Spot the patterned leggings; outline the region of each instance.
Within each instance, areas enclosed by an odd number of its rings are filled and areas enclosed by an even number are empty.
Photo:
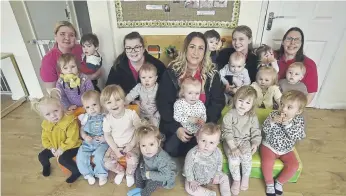
[[[154,181],[149,179],[147,180],[143,179],[141,175],[141,171],[139,167],[138,167],[135,172],[135,183],[137,188],[141,188],[142,189],[141,194],[141,196],[149,196],[158,188],[163,186],[163,183],[158,181]]]
[[[251,153],[244,153],[246,154],[242,154],[238,157],[236,157],[228,156],[229,166],[229,167],[233,180],[238,181],[240,181],[241,178],[240,173],[240,163],[242,167],[242,176],[250,176],[252,163],[252,157]]]
[[[119,158],[116,157],[116,156],[112,149],[109,147],[105,154],[104,159],[104,164],[105,168],[118,174],[123,174],[125,173],[125,169],[119,162],[118,164]],[[138,164],[139,157],[138,153],[138,149],[135,148],[129,152],[125,155],[126,163],[126,175],[133,175]]]
[[[221,196],[230,196],[231,194],[230,188],[229,179],[227,175],[223,173],[219,173],[221,174],[217,174],[213,179],[211,183],[214,184],[219,184],[220,186],[220,190]],[[199,187],[194,191],[191,189],[190,188],[189,183],[186,179],[185,182],[185,189],[188,194],[194,196],[216,196],[216,192],[208,189],[201,186],[197,186]]]

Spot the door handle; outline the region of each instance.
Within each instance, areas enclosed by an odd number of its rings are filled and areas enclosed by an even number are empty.
[[[266,28],[268,31],[271,30],[272,26],[273,20],[277,18],[284,18],[284,16],[274,16],[274,12],[270,12],[269,15],[268,19],[267,28]]]

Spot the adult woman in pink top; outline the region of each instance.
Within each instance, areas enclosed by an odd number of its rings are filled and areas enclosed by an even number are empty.
[[[278,76],[280,80],[286,77],[286,72],[290,64],[297,62],[301,62],[305,65],[306,71],[305,75],[301,82],[302,82],[306,85],[308,93],[307,97],[308,99],[308,105],[312,101],[318,89],[318,79],[317,68],[315,62],[311,59],[304,55],[303,51],[304,45],[304,36],[303,32],[300,28],[296,27],[291,27],[285,34],[283,38],[280,50],[278,52],[278,59],[279,71]]]
[[[56,25],[54,30],[55,38],[56,43],[52,49],[43,57],[40,70],[40,74],[41,78],[44,83],[47,89],[55,88],[57,79],[59,78],[59,72],[57,68],[57,61],[61,54],[70,53],[74,54],[79,61],[82,62],[81,60],[82,53],[82,49],[81,45],[77,44],[76,38],[77,34],[75,27],[71,23],[67,21],[59,21]],[[87,76],[92,80],[98,78],[102,70],[99,70],[93,74]],[[83,66],[87,66],[83,63],[82,63],[80,69],[83,73]]]

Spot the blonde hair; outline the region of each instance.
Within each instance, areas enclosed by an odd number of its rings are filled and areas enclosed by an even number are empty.
[[[60,70],[60,72],[65,65],[73,61],[76,65],[78,70],[79,70],[80,63],[79,62],[74,55],[70,53],[65,53],[67,54],[61,54],[59,58],[58,57],[57,66]]]
[[[156,76],[157,74],[157,69],[153,64],[146,62],[141,66],[141,67],[138,72],[139,72],[139,74],[140,76],[142,72],[149,72],[151,71],[155,73]]]
[[[101,93],[100,97],[100,101],[103,106],[105,105],[107,101],[109,101],[112,96],[116,99],[119,98],[123,100],[125,100],[125,93],[122,88],[118,85],[112,84],[114,85],[109,85],[104,88]]]
[[[186,56],[189,45],[191,43],[192,39],[197,38],[195,37],[202,39],[205,45],[204,54],[204,56],[200,66],[201,71],[202,85],[202,91],[204,91],[205,80],[206,81],[208,77],[212,79],[217,72],[216,67],[214,63],[212,63],[210,56],[210,51],[206,48],[208,48],[208,44],[203,34],[199,32],[191,32],[191,33],[187,35],[184,41],[183,50],[184,51],[180,52],[177,58],[171,62],[168,66],[173,69],[173,70],[178,77],[180,78],[178,80],[180,84],[184,78],[193,74],[189,73],[188,74],[187,61],[187,56]]]
[[[94,90],[89,90],[85,92],[84,92],[82,96],[81,95],[81,100],[84,106],[84,103],[88,100],[92,99],[96,99],[99,103],[100,101],[100,93],[98,91]]]
[[[211,122],[207,123],[205,123],[198,132],[199,135],[203,133],[204,134],[210,135],[219,134],[221,135],[221,127],[218,125]]]
[[[256,81],[260,75],[261,74],[266,73],[270,74],[272,81],[272,85],[277,85],[278,83],[278,75],[276,71],[273,67],[269,66],[264,66],[259,68],[257,73],[256,76]]]
[[[242,62],[242,63],[245,67],[245,64],[246,60],[245,55],[240,52],[234,52],[230,55],[229,60],[229,64],[230,64],[235,61],[236,62]]]
[[[77,32],[75,28],[70,22],[66,21],[60,21],[55,24],[54,33],[56,35],[60,28],[65,26],[70,28],[74,31],[75,35],[76,38],[77,36]]]
[[[289,90],[291,91],[286,91],[286,92],[282,94],[280,102],[283,104],[289,102],[298,102],[299,106],[299,110],[302,112],[303,112],[305,107],[306,107],[307,103],[307,98],[305,94],[303,92],[295,90]]]
[[[31,109],[33,110],[42,117],[41,107],[43,107],[47,105],[56,105],[62,108],[63,111],[63,106],[61,102],[60,101],[61,97],[61,93],[59,89],[55,88],[53,88],[48,94],[43,97],[39,99],[35,98],[31,100]]]
[[[238,99],[242,99],[251,98],[253,99],[253,104],[250,110],[244,114],[251,116],[254,115],[255,115],[255,109],[256,105],[255,102],[257,98],[257,93],[255,89],[251,86],[247,85],[240,87],[236,92],[233,98],[232,108],[236,108],[236,102]]]
[[[136,134],[136,139],[138,142],[145,137],[150,136],[152,136],[156,138],[158,142],[161,142],[162,140],[162,136],[159,130],[156,126],[149,124],[145,124],[147,125],[143,125],[137,128],[135,132]]]
[[[193,77],[188,77],[186,78],[182,81],[180,90],[179,91],[179,98],[183,98],[184,96],[184,92],[186,89],[188,84],[189,85],[193,85],[195,87],[200,86],[201,88],[201,82],[197,79]]]
[[[291,66],[290,64],[288,68],[292,68],[296,67],[301,69],[302,75],[304,76],[306,72],[306,68],[304,64],[301,62],[295,62],[291,64]],[[288,70],[287,68],[287,70],[286,73]]]

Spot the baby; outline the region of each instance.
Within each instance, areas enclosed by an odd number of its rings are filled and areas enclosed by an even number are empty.
[[[308,93],[307,88],[305,84],[301,82],[305,75],[306,69],[304,64],[300,62],[297,62],[290,64],[286,72],[286,78],[279,81],[279,84],[282,91],[284,93],[290,90],[297,90],[303,92],[306,96]]]
[[[263,44],[263,45],[256,49],[256,54],[259,59],[260,59],[259,61],[258,68],[259,68],[263,66],[269,66],[273,67],[276,71],[278,74],[279,70],[279,67],[277,61],[274,56],[273,50],[270,46]]]

